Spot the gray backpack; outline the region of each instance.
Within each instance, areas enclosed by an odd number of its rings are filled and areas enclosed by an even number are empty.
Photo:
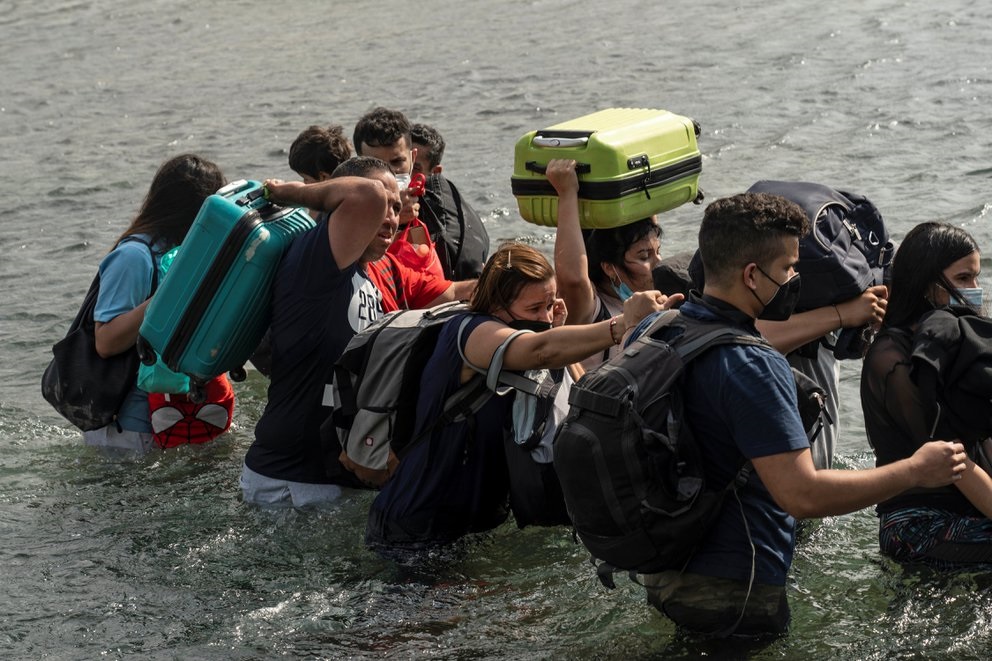
[[[335,452],[342,464],[368,486],[378,488],[390,477],[402,456],[417,439],[413,437],[420,384],[426,365],[434,350],[443,325],[455,317],[470,311],[466,303],[450,302],[427,309],[393,311],[352,337],[334,368],[335,411],[320,429],[326,452]],[[478,411],[492,395],[514,389],[534,394],[538,391],[536,383],[519,375],[502,371],[502,358],[506,348],[519,332],[512,335],[497,351],[490,366],[450,395],[445,403],[444,414],[421,433],[425,436],[438,426],[463,419]],[[459,335],[469,320],[467,316],[461,323]]]

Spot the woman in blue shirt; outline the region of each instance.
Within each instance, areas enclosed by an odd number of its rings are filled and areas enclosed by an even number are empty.
[[[182,242],[204,200],[226,184],[225,178],[216,164],[193,154],[183,154],[166,161],[156,173],[139,212],[115,243],[115,247],[102,261],[99,268],[100,289],[94,313],[96,352],[105,358],[133,350],[155,280],[154,275],[161,255]],[[90,445],[140,451],[150,450],[153,440],[146,393],[134,387],[124,402],[115,421],[105,427],[84,433],[84,441]]]

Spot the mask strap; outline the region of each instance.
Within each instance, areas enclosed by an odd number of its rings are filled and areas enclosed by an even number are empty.
[[[755,290],[749,287],[748,289],[759,303],[762,305],[763,310],[766,306],[767,308],[767,303],[762,301],[760,298],[757,294]]]
[[[767,302],[763,302],[756,292],[756,285],[755,288],[748,287],[748,289],[758,302],[762,305],[763,310],[773,298],[774,300],[774,296]],[[765,278],[769,280],[775,284],[780,288],[782,286],[770,278],[756,262],[755,264],[756,270],[760,272]]]
[[[617,269],[615,265],[611,264],[614,272],[615,281],[611,277],[611,284],[615,287],[620,287],[623,283],[618,273]]]

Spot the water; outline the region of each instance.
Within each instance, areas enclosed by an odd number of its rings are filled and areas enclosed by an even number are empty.
[[[186,150],[216,159],[229,178],[290,177],[285,153],[296,134],[311,123],[342,123],[349,132],[362,113],[380,103],[437,126],[448,140],[445,170],[483,214],[494,239],[524,238],[550,253],[553,237],[519,219],[509,187],[513,143],[525,132],[610,106],[662,107],[696,118],[702,126],[703,188],[710,199],[742,190],[759,178],[804,178],[864,192],[881,208],[896,239],[922,220],[943,219],[966,227],[989,246],[991,49],[986,36],[992,5],[961,0],[839,0],[833,3],[688,1],[603,3],[577,0],[297,3],[52,0],[1,3],[0,178],[6,189],[0,244],[0,540],[0,657],[82,659],[101,657],[252,659],[279,657],[599,658],[728,656],[763,658],[986,658],[990,649],[991,577],[983,573],[947,576],[905,570],[878,555],[871,511],[824,520],[805,529],[788,588],[794,616],[790,635],[763,648],[721,647],[675,636],[673,627],[644,604],[641,589],[622,580],[616,592],[602,590],[566,529],[518,531],[510,524],[432,567],[413,572],[379,559],[362,547],[367,494],[359,494],[330,512],[267,514],[246,509],[238,500],[237,475],[264,400],[265,382],[257,373],[239,387],[235,430],[209,448],[185,448],[130,463],[112,463],[86,448],[39,396],[38,385],[51,345],[64,333],[103,254],[134,213],[159,162]],[[843,435],[839,459],[845,468],[871,465],[857,401],[857,364],[843,364]],[[663,217],[665,252],[692,249],[702,209],[688,205]]]

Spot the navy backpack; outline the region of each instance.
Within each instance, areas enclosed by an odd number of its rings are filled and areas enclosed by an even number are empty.
[[[811,223],[811,231],[800,240],[798,272],[801,276],[802,287],[795,311],[800,312],[843,302],[855,297],[870,287],[888,283],[895,248],[879,211],[872,202],[862,195],[812,182],[761,180],[752,185],[746,192],[780,195],[802,207]],[[862,358],[871,334],[869,326],[843,329],[832,349],[837,359]],[[702,290],[703,277],[701,261],[697,250],[689,267],[689,271],[695,286]]]

